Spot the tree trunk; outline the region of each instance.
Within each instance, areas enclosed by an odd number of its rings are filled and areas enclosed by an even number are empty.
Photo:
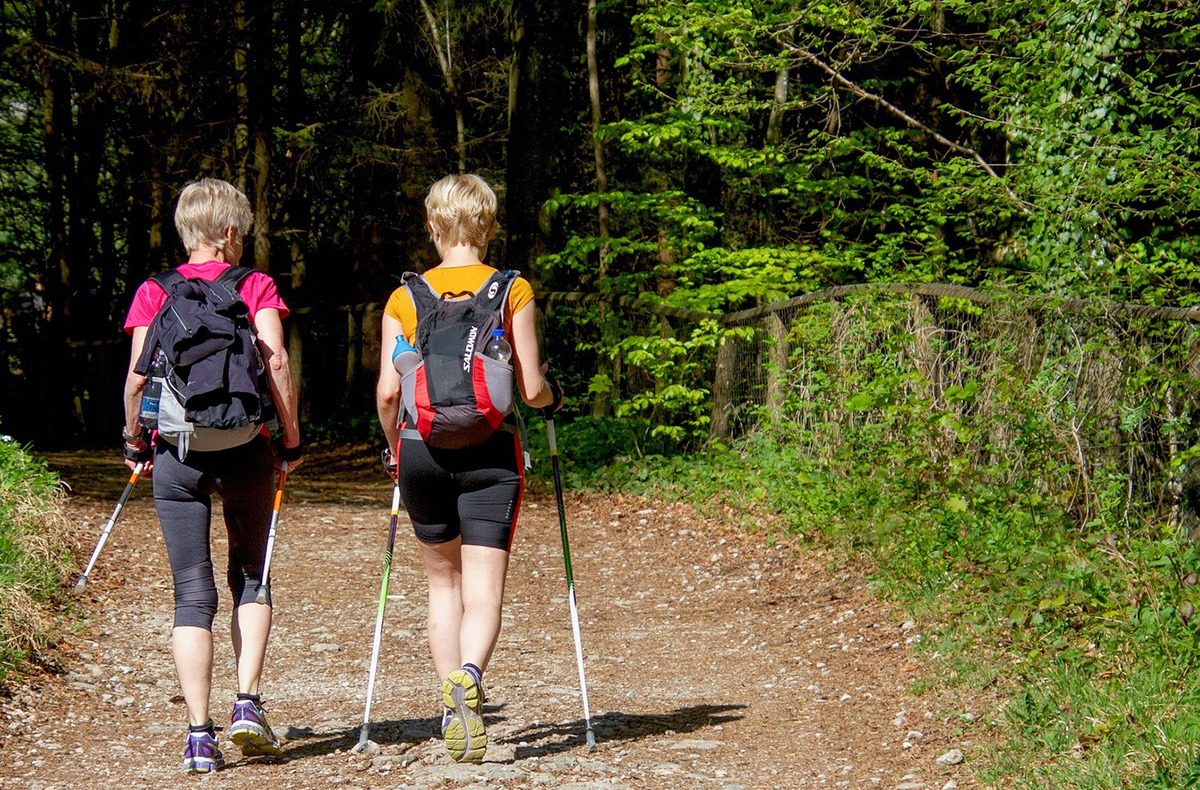
[[[307,273],[306,243],[308,238],[310,221],[309,199],[300,183],[300,158],[289,149],[287,153],[289,191],[285,203],[287,223],[286,234],[289,241],[290,265],[290,288],[292,292],[299,291],[304,286]],[[286,6],[287,63],[286,94],[286,106],[283,111],[288,128],[294,130],[302,128],[305,124],[307,104],[303,80],[303,56],[302,25],[304,4],[292,3]]]
[[[375,297],[368,286],[383,268],[380,252],[378,221],[372,207],[376,198],[377,168],[363,166],[350,185],[350,254],[352,261],[353,276],[346,285],[350,286],[349,293],[343,293],[342,298],[356,301]],[[384,26],[373,0],[362,0],[354,4],[348,24],[350,52],[350,93],[360,107],[365,105],[376,79],[376,57],[380,45],[379,38]]]
[[[607,177],[603,144],[599,132],[601,121],[600,87],[596,42],[597,0],[588,0],[587,33],[587,52],[589,95],[591,108],[592,140],[597,192],[603,196],[607,191]],[[598,204],[598,228],[601,239],[609,239],[608,216],[608,208],[602,197]],[[608,256],[607,244],[601,243],[599,258],[599,278],[602,282],[607,276]]]
[[[609,261],[609,247],[607,240],[610,236],[608,207],[604,197],[607,191],[607,175],[603,142],[599,133],[602,115],[601,110],[599,72],[597,52],[597,0],[588,0],[587,28],[586,35],[589,95],[591,110],[592,142],[597,193],[601,196],[597,208],[598,234],[601,240],[598,251],[597,286],[603,292],[607,278]],[[599,360],[600,373],[610,378],[611,386],[607,390],[595,392],[592,403],[593,417],[605,418],[611,410],[613,397],[617,392],[620,370],[620,358],[609,359],[602,355]],[[607,302],[600,301],[598,310],[602,339],[602,349],[613,349],[616,343],[616,328]]]
[[[571,138],[560,130],[576,111],[570,102],[568,78],[576,42],[571,34],[580,29],[569,3],[540,3],[535,0],[512,0],[511,15],[514,54],[510,82],[506,185],[506,266],[530,273],[538,256],[545,251],[550,228],[541,222],[543,206],[550,197],[559,163],[570,149]]]
[[[255,0],[235,0],[234,6],[235,26],[237,39],[234,51],[234,68],[236,76],[236,96],[237,116],[234,127],[233,150],[229,160],[236,163],[231,181],[243,193],[249,193],[247,178],[248,165],[250,154],[250,105],[251,83],[249,45],[250,11],[247,4]]]
[[[780,144],[782,133],[783,107],[787,101],[789,80],[789,69],[785,66],[776,73],[774,100],[769,118],[765,141],[768,146],[776,146]]]
[[[730,434],[729,419],[732,403],[734,373],[737,354],[737,339],[732,335],[727,335],[721,339],[717,357],[710,422],[710,439],[726,439]]]
[[[437,18],[426,0],[419,0],[429,28],[432,47],[445,83],[446,90],[453,104],[456,122],[456,144],[458,173],[466,173],[465,126],[464,103],[454,77],[451,42],[450,38],[449,5],[447,5],[446,27],[444,45]]]
[[[669,235],[664,228],[659,228],[657,236],[658,244],[658,263],[655,270],[656,284],[656,293],[660,296],[667,296],[676,288],[674,279],[676,258]],[[674,76],[669,51],[665,49],[659,49],[656,61],[656,84],[664,95]],[[670,174],[657,172],[652,177],[656,192],[666,191],[670,186]],[[661,317],[663,335],[667,332],[666,317]],[[681,173],[676,175],[682,177]]]
[[[49,305],[51,325],[61,326],[66,316],[66,307],[70,276],[68,253],[68,188],[73,176],[71,100],[70,78],[59,62],[44,57],[41,62],[42,102],[43,162],[47,187],[46,232],[48,243],[41,279]],[[37,43],[49,51],[65,46],[70,37],[69,22],[66,10],[59,0],[46,0],[36,5],[34,38]]]
[[[44,437],[51,445],[60,444],[77,435],[81,427],[74,396],[74,383],[69,374],[72,366],[62,364],[70,337],[70,302],[71,272],[69,252],[68,197],[74,173],[71,80],[62,63],[43,54],[39,64],[42,92],[43,163],[47,188],[46,235],[48,246],[39,278],[46,304],[38,330],[34,336],[36,348],[22,349],[28,366],[28,383],[35,396],[35,412],[30,418],[41,422],[46,433]],[[72,35],[70,11],[58,0],[45,0],[36,4],[34,18],[34,42],[45,52],[70,51]]]
[[[248,102],[246,119],[249,125],[252,144],[250,167],[253,177],[251,202],[254,218],[253,251],[253,266],[260,271],[270,273],[271,220],[270,186],[271,166],[271,140],[273,132],[272,101],[272,88],[274,80],[273,35],[273,0],[252,0],[252,12],[248,18],[248,35],[246,87]]]
[[[110,97],[105,94],[113,41],[102,3],[97,0],[78,1],[75,37],[80,58],[93,65],[73,72],[76,127],[73,148],[75,167],[67,182],[68,228],[67,262],[70,284],[66,306],[70,337],[74,340],[92,340],[104,336],[104,308],[92,274],[97,260],[98,239],[96,229],[101,213],[101,172],[105,168],[112,106]]]
[[[777,312],[770,312],[765,319],[765,329],[768,345],[769,362],[767,366],[767,405],[769,418],[772,423],[781,422],[783,418],[788,377],[788,363],[790,351],[787,335],[787,328]]]

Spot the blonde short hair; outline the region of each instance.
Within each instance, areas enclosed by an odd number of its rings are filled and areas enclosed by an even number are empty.
[[[253,217],[247,196],[227,182],[218,179],[204,178],[186,185],[180,194],[174,216],[175,227],[185,248],[190,252],[206,245],[220,249],[226,244],[225,232],[228,227],[236,227],[240,236],[245,236],[252,223]]]
[[[494,227],[497,210],[497,199],[494,192],[484,179],[474,174],[457,174],[444,177],[432,186],[425,200],[428,221],[441,237],[442,243],[451,246],[468,243],[481,250],[486,247]]]

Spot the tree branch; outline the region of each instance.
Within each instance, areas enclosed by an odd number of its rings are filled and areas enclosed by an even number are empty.
[[[906,123],[910,127],[923,131],[944,146],[955,152],[974,159],[990,176],[999,180],[1008,194],[1023,212],[1029,212],[1028,203],[1019,198],[992,166],[975,150],[951,140],[896,106],[881,97],[866,90],[850,80],[807,50],[784,41],[783,46],[830,76],[835,83],[854,94],[875,104]]]

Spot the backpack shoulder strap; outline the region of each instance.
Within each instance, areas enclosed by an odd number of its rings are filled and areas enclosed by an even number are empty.
[[[256,270],[248,267],[237,265],[229,267],[221,273],[215,281],[215,284],[221,285],[227,288],[232,292],[236,293],[239,286],[246,278]]]
[[[168,294],[170,294],[174,286],[187,281],[187,280],[177,269],[171,268],[151,278],[157,284]]]
[[[499,312],[503,310],[512,287],[519,273],[515,270],[502,270],[494,273],[484,282],[476,292],[475,297],[476,303],[488,310]]]
[[[415,308],[418,321],[431,310],[435,308],[441,296],[433,287],[423,275],[409,271],[402,274],[402,284],[409,292]]]

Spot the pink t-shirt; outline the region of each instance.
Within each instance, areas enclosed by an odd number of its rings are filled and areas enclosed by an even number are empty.
[[[254,271],[243,280],[239,288],[239,294],[248,307],[252,321],[259,310],[266,308],[278,309],[281,320],[290,312],[280,296],[272,279],[263,272]],[[153,280],[144,281],[136,292],[124,325],[125,332],[132,334],[135,327],[148,327],[161,306],[166,300],[166,292]],[[177,271],[186,278],[213,281],[231,264],[212,260],[202,263],[184,263],[177,266]]]

